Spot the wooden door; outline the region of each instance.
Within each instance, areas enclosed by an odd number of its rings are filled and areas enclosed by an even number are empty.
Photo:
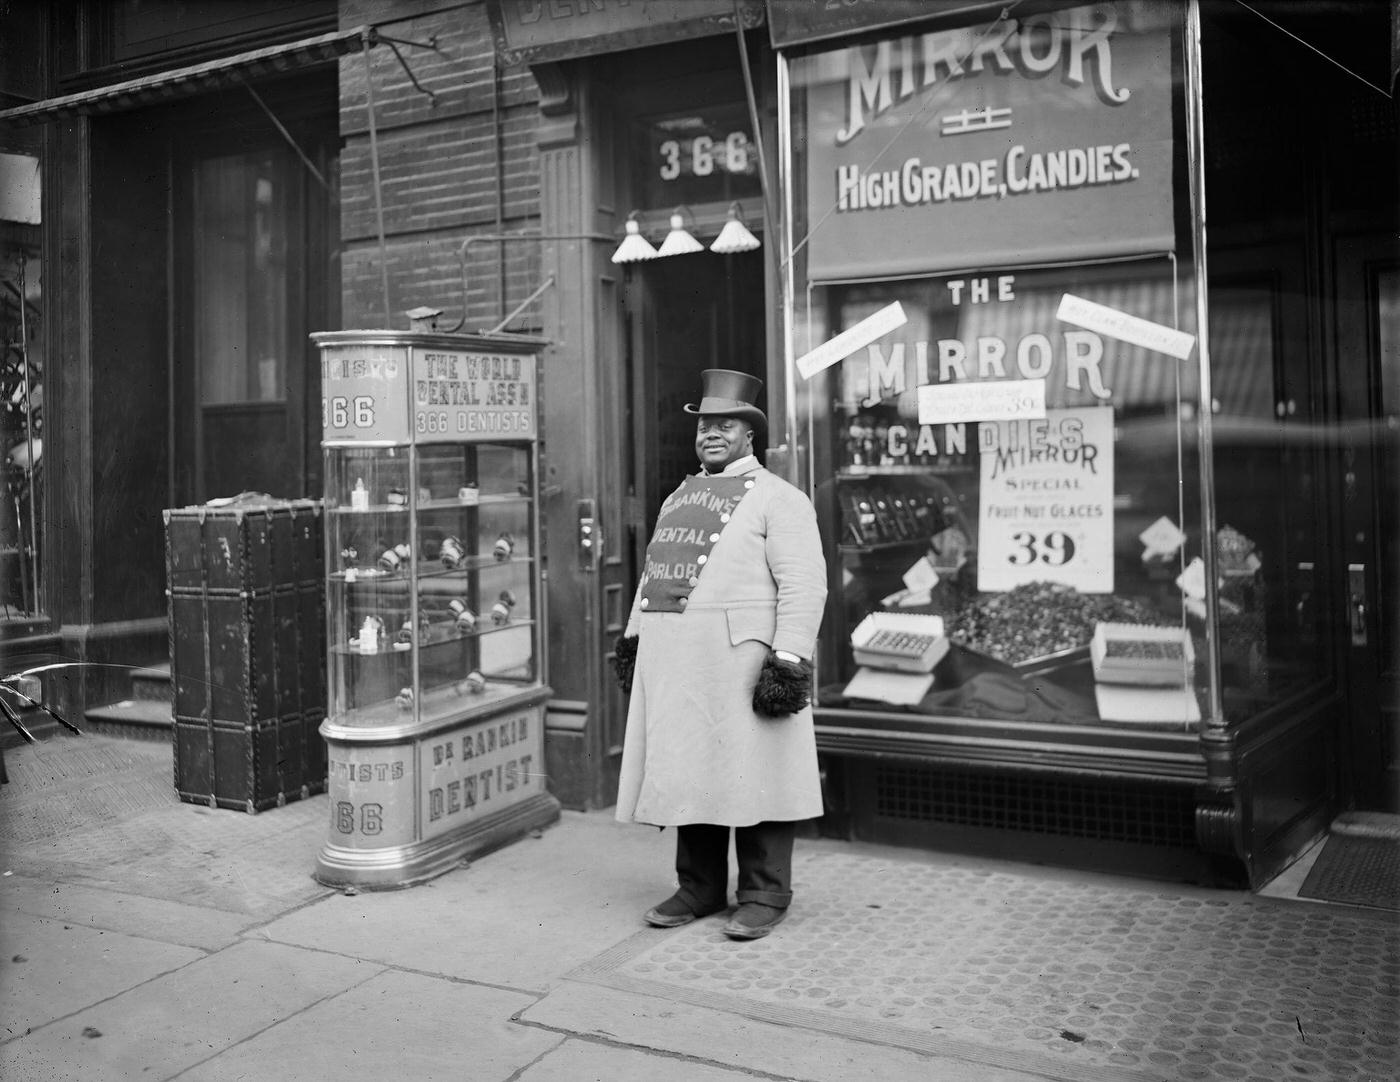
[[[1343,534],[1346,564],[1344,610],[1339,628],[1348,665],[1349,761],[1353,802],[1358,809],[1400,813],[1400,247],[1390,235],[1340,240],[1336,245],[1337,351],[1341,415],[1339,422]]]
[[[337,326],[338,271],[331,263],[335,249],[334,158],[327,145],[309,147],[320,167],[315,175],[275,132],[261,139],[220,140],[177,151],[173,168],[175,187],[176,490],[182,499],[197,502],[252,491],[283,498],[320,495],[319,376],[308,334]]]
[[[629,291],[634,350],[640,360],[636,410],[647,426],[640,436],[637,491],[645,524],[643,546],[663,499],[698,468],[695,450],[695,418],[684,412],[684,405],[699,401],[704,368],[731,368],[766,379],[763,264],[760,252],[724,257],[704,252],[646,262],[633,270]],[[759,396],[761,409],[767,396]]]

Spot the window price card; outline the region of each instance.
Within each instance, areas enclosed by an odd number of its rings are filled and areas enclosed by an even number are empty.
[[[1048,409],[1043,419],[985,422],[978,424],[980,467],[978,590],[1003,592],[1030,581],[1049,581],[1067,585],[1086,593],[1111,593],[1114,587],[1113,558],[1114,414],[1112,408]]]

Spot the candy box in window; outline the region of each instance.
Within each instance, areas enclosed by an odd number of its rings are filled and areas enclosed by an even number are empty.
[[[926,673],[931,671],[948,651],[949,644],[944,632],[944,623],[940,616],[930,614],[874,612],[867,615],[852,632],[851,640],[855,662],[866,667],[906,672]]]
[[[1189,683],[1195,657],[1193,644],[1186,629],[1177,627],[1099,622],[1089,646],[1095,679],[1103,683],[1161,686],[1180,686]]]

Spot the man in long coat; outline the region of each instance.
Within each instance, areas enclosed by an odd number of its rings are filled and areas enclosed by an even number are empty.
[[[657,927],[675,927],[727,908],[729,834],[733,828],[738,867],[737,908],[723,931],[733,939],[763,937],[784,918],[791,899],[791,859],[796,823],[823,813],[810,699],[811,663],[826,594],[826,571],[813,505],[802,492],[762,467],[752,451],[767,419],[753,404],[762,382],[746,373],[713,368],[704,372],[702,401],[684,409],[698,417],[696,447],[703,471],[686,479],[662,505],[624,636],[618,643],[619,675],[631,692],[616,810],[618,820],[677,827],[677,892],[645,913],[645,921]]]

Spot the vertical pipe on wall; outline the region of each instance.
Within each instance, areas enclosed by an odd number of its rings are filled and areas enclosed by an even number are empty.
[[[754,133],[755,148],[757,153],[764,210],[770,228],[776,227],[776,216],[770,205],[771,190],[765,148],[762,136],[761,120],[757,106],[755,89],[748,57],[740,0],[734,0],[735,26],[738,50],[750,119]]]
[[[810,439],[804,443],[797,437],[800,432],[795,378],[794,307],[794,253],[792,249],[793,194],[796,179],[792,176],[791,96],[790,73],[786,54],[779,52],[776,56],[778,121],[778,159],[780,207],[774,225],[774,247],[777,253],[779,301],[781,325],[786,429],[793,444],[790,460],[793,464],[792,480],[809,493],[814,490],[810,453],[803,455],[804,444],[810,451]]]
[[[499,55],[493,48],[492,53],[492,124],[495,158],[495,187],[494,200],[495,218],[494,231],[499,234],[504,231],[505,208],[504,203],[504,141],[501,102],[501,69]],[[498,245],[497,253],[498,304],[495,311],[503,311],[506,307],[506,283],[507,263],[504,245]]]
[[[1199,0],[1188,0],[1184,30],[1184,49],[1188,174],[1191,210],[1197,341],[1200,392],[1196,413],[1200,460],[1198,465],[1201,490],[1201,553],[1207,586],[1207,646],[1209,681],[1209,711],[1204,725],[1223,728],[1224,718],[1220,687],[1220,651],[1216,591],[1217,561],[1215,547],[1216,523],[1213,460],[1211,376],[1208,342],[1207,239],[1201,38],[1202,20]]]
[[[379,251],[381,286],[384,311],[384,326],[387,330],[392,326],[389,289],[381,181],[370,52],[373,42],[370,33],[366,32],[362,44],[362,53],[364,60],[366,84],[366,104],[369,132]]]

